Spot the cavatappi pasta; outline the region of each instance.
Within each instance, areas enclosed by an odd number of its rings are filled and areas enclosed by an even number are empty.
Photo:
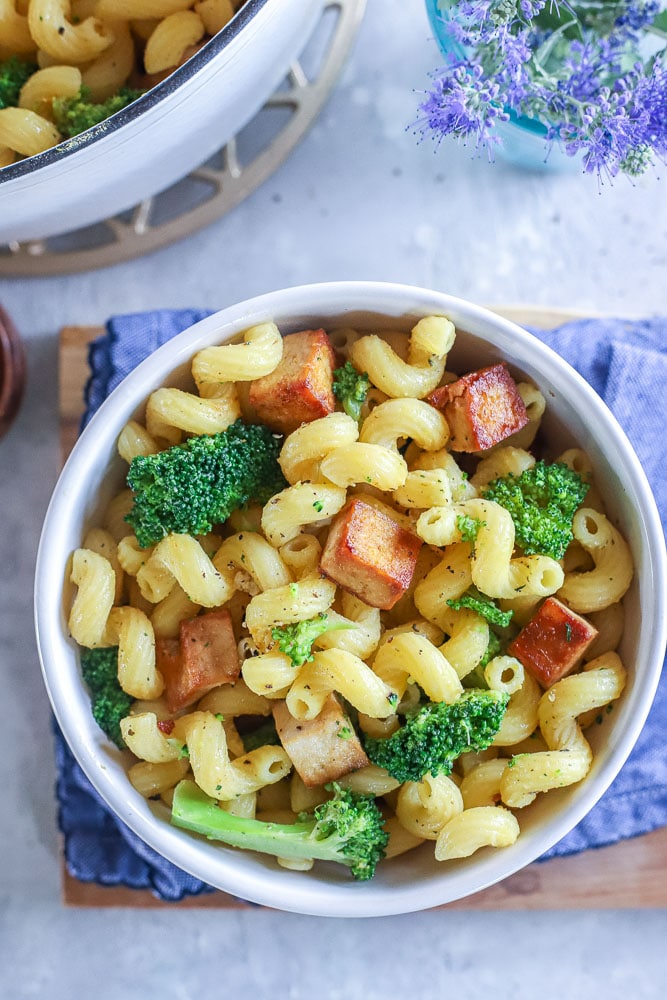
[[[0,99],[0,169],[18,160],[40,153],[82,130],[70,121],[65,129],[54,110],[53,100],[74,98],[83,93],[83,100],[99,106],[120,94],[119,100],[95,121],[103,119],[161,81],[229,22],[245,0],[0,0],[0,73],[12,85],[4,87],[5,100]]]
[[[280,435],[279,463],[286,485],[262,504],[249,504],[202,536],[174,533],[143,549],[124,518],[132,503],[126,490],[114,497],[100,526],[89,531],[67,568],[73,595],[68,628],[83,648],[118,646],[118,683],[136,702],[121,724],[131,782],[142,795],[170,803],[174,786],[186,776],[233,815],[288,819],[327,800],[329,781],[377,798],[390,837],[385,856],[391,859],[431,840],[438,862],[467,857],[478,850],[512,845],[520,834],[522,811],[538,796],[585,779],[594,758],[586,728],[600,724],[622,692],[627,674],[616,650],[622,633],[622,599],[632,580],[632,558],[626,542],[605,513],[589,458],[576,448],[560,456],[531,450],[545,404],[537,387],[521,382],[516,393],[527,402],[523,424],[486,449],[454,448],[461,426],[436,396],[442,387],[469,383],[475,373],[452,373],[446,363],[456,335],[448,318],[432,316],[419,321],[409,336],[337,331],[332,336],[338,366],[350,361],[369,375],[368,392],[357,421],[336,402],[330,411]],[[119,454],[125,462],[158,453],[196,434],[217,434],[239,418],[257,424],[252,388],[281,370],[285,343],[272,323],[247,330],[238,344],[205,348],[192,361],[192,385],[187,389],[160,388],[147,400],[145,424],[132,420],[119,435]],[[364,740],[391,738],[424,703],[456,704],[470,687],[502,692],[508,703],[498,730],[486,750],[461,754],[451,770],[401,782],[364,755]],[[560,462],[586,480],[596,506],[581,502],[572,517],[572,535],[561,557],[521,549],[509,511],[483,494],[491,481],[520,476],[541,461]],[[341,524],[359,503],[378,532],[386,521],[422,546],[392,602],[380,601],[370,583],[360,597],[357,563],[331,569],[327,557]],[[180,671],[185,670],[185,636],[226,612],[227,654],[234,660],[229,678],[197,688],[177,703],[178,684],[160,650],[178,648]],[[279,640],[287,625],[327,621],[299,661]],[[330,720],[359,748],[351,763],[340,762]],[[158,10],[127,1],[123,17],[156,18]],[[374,585],[383,573],[383,552],[365,570]],[[337,769],[318,780],[309,759]],[[278,731],[257,739],[273,717]],[[277,859],[287,867],[306,869],[311,865]],[[167,20],[185,10],[175,1]],[[561,628],[563,647],[549,637]],[[212,0],[195,5],[213,14]],[[309,733],[305,748],[293,733]],[[402,541],[390,555],[399,561]]]

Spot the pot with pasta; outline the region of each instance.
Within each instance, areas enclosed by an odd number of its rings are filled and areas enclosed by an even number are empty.
[[[291,63],[301,52],[326,6],[326,0],[99,0],[95,3],[83,0],[4,0],[0,5],[0,243],[39,239],[92,224],[123,211],[168,187],[215,153],[253,117],[286,74]]]

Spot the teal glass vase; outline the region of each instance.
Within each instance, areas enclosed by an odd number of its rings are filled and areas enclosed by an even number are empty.
[[[564,172],[582,169],[579,157],[569,157],[557,144],[547,143],[547,128],[540,122],[517,114],[508,108],[509,121],[495,123],[494,129],[500,141],[494,150],[497,156],[517,167],[533,171]],[[427,13],[438,47],[447,61],[452,56],[462,58],[465,54],[463,47],[452,37],[448,27],[451,17],[451,13],[442,9],[438,0],[425,0]]]

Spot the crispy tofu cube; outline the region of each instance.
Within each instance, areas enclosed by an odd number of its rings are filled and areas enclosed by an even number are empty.
[[[285,336],[282,360],[273,372],[250,383],[249,392],[249,402],[256,412],[259,419],[275,431],[288,435],[302,424],[326,416],[335,410],[335,398],[333,392],[333,373],[335,365],[335,354],[325,330],[320,329],[303,331]]]
[[[230,615],[228,611],[220,609],[206,613],[182,622],[180,626],[180,639],[158,639],[156,643],[156,665],[164,676],[167,705],[170,711],[176,712],[192,704],[213,688],[236,679],[240,673],[240,663]]]
[[[360,497],[353,497],[332,523],[321,558],[320,569],[330,579],[371,606],[384,610],[390,610],[410,586],[422,542],[417,536],[400,525],[390,514],[388,508],[382,508]]]
[[[590,623],[553,597],[549,597],[508,647],[508,652],[519,660],[546,689],[574,669],[598,633]]]
[[[497,444],[525,426],[528,421],[526,409],[515,382],[504,364],[497,364],[468,374],[449,384],[438,388],[428,397],[428,401],[442,412],[450,428],[450,445],[453,451],[464,452],[484,451]]]
[[[320,714],[312,720],[297,720],[290,713],[284,700],[273,704],[273,715],[280,741],[305,785],[309,787],[318,786],[337,779],[350,772],[368,765],[369,761],[351,724],[333,693],[327,699]]]

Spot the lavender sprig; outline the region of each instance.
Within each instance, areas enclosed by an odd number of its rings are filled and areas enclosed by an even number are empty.
[[[499,142],[496,125],[515,116],[540,123],[544,127],[545,153],[556,143],[570,156],[581,155],[584,170],[601,178],[624,174],[635,178],[667,154],[667,11],[661,12],[656,0],[518,0],[439,0],[451,51],[447,66],[434,73],[432,87],[421,104],[417,130],[438,140],[450,135],[473,141],[477,149],[486,149],[491,157]]]

